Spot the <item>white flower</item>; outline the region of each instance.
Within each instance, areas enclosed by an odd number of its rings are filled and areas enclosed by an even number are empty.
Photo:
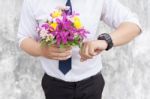
[[[53,34],[48,34],[49,37],[53,39],[54,39],[54,38]]]
[[[47,37],[48,35],[48,31],[44,29],[43,28],[40,32],[40,37],[43,39]]]

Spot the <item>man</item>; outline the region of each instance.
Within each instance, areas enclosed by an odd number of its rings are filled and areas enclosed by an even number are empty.
[[[122,5],[116,0],[58,0],[24,0],[21,18],[19,28],[18,35],[19,41],[19,45],[24,51],[33,56],[39,57],[42,64],[44,71],[45,69],[45,74],[42,80],[42,86],[45,93],[46,99],[101,99],[103,89],[104,85],[104,80],[100,72],[102,68],[101,57],[100,53],[113,47],[122,45],[127,43],[136,37],[141,31],[140,25],[137,18],[135,14],[128,9]],[[55,44],[50,47],[41,48],[39,42],[39,36],[36,31],[36,27],[43,22],[48,18],[50,13],[60,5],[65,5],[70,7],[74,11],[80,13],[80,17],[83,24],[86,29],[90,31],[90,34],[87,36],[88,38],[83,44],[82,48],[80,49],[76,47],[74,48],[68,47],[61,51]],[[115,31],[108,33],[103,33],[96,39],[94,39],[97,29],[98,25],[101,20],[107,24],[115,29]]]

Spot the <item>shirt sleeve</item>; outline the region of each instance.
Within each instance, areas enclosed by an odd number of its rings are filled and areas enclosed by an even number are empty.
[[[30,2],[32,0],[24,0],[23,6],[22,8],[20,20],[19,25],[17,36],[18,44],[19,42],[19,48],[20,46],[22,41],[26,38],[31,38],[36,39],[38,37],[38,33],[36,31],[37,23],[35,18],[33,14],[33,10]]]
[[[126,7],[121,4],[118,0],[104,0],[103,5],[102,13],[101,18],[102,22],[103,21],[108,25],[114,28],[117,28],[121,23],[125,22],[129,22],[134,23],[139,26],[139,28],[143,29],[142,28],[140,24],[136,14],[132,12]]]

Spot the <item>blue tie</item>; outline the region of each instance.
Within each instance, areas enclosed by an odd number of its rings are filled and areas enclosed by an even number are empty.
[[[68,14],[72,14],[72,8],[71,1],[69,0],[67,0],[66,5],[67,6],[69,6],[70,7],[68,11],[67,12]]]
[[[64,75],[68,72],[70,72],[68,71],[72,69],[71,68],[72,58],[70,58],[66,60],[60,60],[59,63],[59,69]],[[69,6],[70,7],[68,11],[65,12],[68,14],[72,14],[72,8],[71,1],[69,0],[67,0],[66,5],[67,6]]]

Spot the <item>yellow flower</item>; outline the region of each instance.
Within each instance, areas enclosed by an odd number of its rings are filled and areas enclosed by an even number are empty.
[[[73,17],[74,21],[80,21],[80,18],[77,16],[75,16]]]
[[[77,16],[76,16],[72,19],[74,20],[74,24],[75,28],[79,29],[80,28],[82,27],[82,24],[79,17]]]
[[[50,26],[55,30],[56,29],[58,25],[57,22],[52,22],[54,23],[50,23]]]
[[[76,29],[80,29],[82,26],[80,19],[78,16],[74,16],[73,21],[74,19],[74,26]]]
[[[53,12],[51,16],[53,17],[51,18],[55,18],[61,16],[62,12],[61,10],[57,10]]]
[[[74,24],[75,28],[80,29],[82,26],[81,22],[79,21],[75,21]]]

